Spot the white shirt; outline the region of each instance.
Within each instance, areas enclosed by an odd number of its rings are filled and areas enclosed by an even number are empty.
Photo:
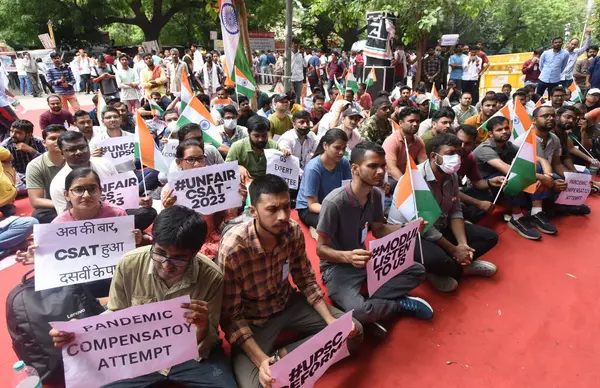
[[[477,56],[475,62],[470,62],[470,56],[466,56],[463,60],[463,76],[462,80],[471,81],[476,81],[479,79],[478,75],[481,70],[482,64],[482,59]]]
[[[20,76],[26,76],[27,74],[25,68],[24,58],[18,58],[15,60],[15,64],[17,71],[17,75]]]
[[[304,76],[303,71],[305,64],[302,54],[299,52],[295,52],[297,53],[292,53],[291,66],[291,81],[295,82],[304,81]]]
[[[82,74],[91,74],[91,68],[93,65],[91,59],[88,57],[80,57],[78,61],[78,65],[79,73]]]
[[[54,206],[58,214],[60,214],[67,210],[67,202],[64,197],[65,185],[65,177],[73,170],[66,162],[64,166],[53,179],[50,185],[50,195]],[[91,168],[97,173],[101,180],[104,178],[118,174],[118,173],[114,166],[107,160],[100,158],[93,158],[90,159]]]
[[[195,73],[199,72],[204,64],[204,60],[202,55],[199,50],[194,51],[193,60],[193,72]]]
[[[303,170],[315,151],[318,144],[317,136],[311,131],[306,135],[304,141],[301,142],[295,129],[292,128],[284,133],[278,140],[277,143],[281,148],[284,148],[290,151],[292,155],[296,156],[299,160],[300,169]]]
[[[90,152],[92,153],[97,149],[97,145],[96,144],[101,141],[104,140],[111,138],[108,133],[106,129],[105,129],[97,134],[95,132],[94,135],[89,143]],[[121,136],[126,137],[133,137],[134,135],[135,134],[125,131],[121,130]]]
[[[8,97],[5,92],[6,89],[4,73],[4,68],[0,66],[0,107],[4,107],[10,105],[10,103],[8,99]]]

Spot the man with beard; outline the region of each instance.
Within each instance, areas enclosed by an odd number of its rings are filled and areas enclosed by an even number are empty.
[[[10,138],[4,141],[3,145],[11,154],[13,159],[11,163],[16,171],[16,177],[15,184],[18,195],[26,194],[26,169],[28,164],[34,159],[47,151],[41,139],[33,136],[33,132],[34,126],[29,120],[16,120],[11,124],[10,133]]]
[[[590,46],[592,39],[591,29],[588,26],[585,31],[588,37],[583,47],[579,48],[579,39],[575,38],[571,39],[566,45],[566,51],[568,55],[568,61],[566,66],[561,74],[561,83],[566,89],[572,84],[574,77],[574,68],[576,64],[578,57],[586,51],[587,51]]]
[[[238,98],[239,111],[239,115],[237,119],[237,124],[246,128],[248,120],[257,114],[251,109],[248,97],[241,95]]]
[[[375,112],[372,117],[364,121],[359,130],[362,139],[382,145],[384,141],[392,132],[392,123],[390,118],[392,109],[390,101],[387,97],[379,97],[374,101],[373,108]]]
[[[254,179],[249,188],[251,219],[233,227],[221,239],[218,261],[224,275],[224,291],[220,325],[232,347],[233,370],[238,384],[241,388],[270,387],[273,381],[269,367],[343,314],[340,310],[325,303],[323,293],[318,284],[306,251],[304,234],[298,223],[290,219],[290,197],[287,184],[282,178],[269,174]],[[301,339],[279,349],[275,349],[275,341],[282,329],[289,329],[301,334]],[[352,350],[362,341],[362,326],[355,318],[347,347]],[[293,289],[289,279],[290,275],[299,292]]]
[[[353,149],[350,158],[352,173],[352,181],[330,192],[322,203],[318,226],[317,254],[321,260],[320,264],[322,276],[330,298],[345,311],[353,311],[353,316],[363,323],[372,323],[388,318],[406,315],[428,320],[433,318],[433,311],[430,305],[421,298],[411,297],[406,295],[419,285],[425,276],[425,268],[420,264],[416,263],[391,279],[374,293],[371,297],[361,295],[360,290],[367,278],[366,266],[373,254],[364,247],[369,226],[375,238],[381,238],[400,229],[401,225],[386,225],[381,204],[381,192],[372,188],[382,185],[386,170],[385,151],[381,146],[371,142],[362,142]]]
[[[456,115],[456,120],[460,126],[461,125],[464,124],[466,120],[478,114],[477,110],[472,104],[472,94],[469,92],[463,92],[463,93],[460,99],[460,103],[452,108]]]
[[[558,119],[557,124],[553,131],[558,137],[561,142],[562,152],[563,154],[561,160],[563,164],[568,172],[576,172],[575,164],[573,156],[576,156],[579,162],[583,162],[583,164],[596,164],[599,162],[588,155],[576,147],[571,137],[571,134],[578,124],[579,116],[579,111],[573,106],[565,106],[560,108],[557,112]]]
[[[213,56],[208,52],[205,57],[205,63],[196,74],[196,80],[205,94],[212,98],[216,97],[217,93],[217,88],[221,86],[225,76],[223,70],[217,63],[213,63]]]
[[[67,122],[67,126],[73,124],[74,120],[73,115],[69,111],[62,108],[62,101],[58,95],[54,95],[54,94],[47,97],[47,101],[49,110],[41,114],[39,120],[39,125],[41,130],[52,124],[65,125]]]
[[[431,129],[422,134],[421,135],[421,131],[426,128],[421,122],[418,132],[426,147],[427,147],[430,141],[437,135],[441,133],[446,133],[451,131],[451,126],[455,118],[454,112],[449,108],[443,108],[434,112],[431,121]]]
[[[566,99],[568,100],[566,94],[566,90],[563,86],[559,85],[551,90],[549,96],[551,100],[543,105],[550,106],[557,110],[562,107]]]
[[[103,131],[101,127],[93,125],[92,115],[85,111],[81,110],[74,113],[74,124],[77,129],[85,136],[88,142],[96,135]]]
[[[586,78],[588,69],[591,63],[598,53],[599,47],[596,45],[589,47],[586,53],[586,57],[582,59],[577,61],[574,68],[573,77],[575,81],[579,87],[584,96],[588,90],[588,86],[586,82]]]
[[[308,110],[311,117],[311,121],[313,125],[312,130],[315,134],[318,131],[319,123],[323,116],[327,113],[324,107],[325,100],[324,96],[316,93],[313,97],[313,104],[312,109]]]
[[[248,137],[233,143],[227,154],[226,162],[237,160],[240,168],[240,178],[243,182],[247,179],[253,179],[265,175],[266,171],[266,159],[264,155],[264,149],[279,149],[277,143],[269,138],[269,132],[270,124],[268,119],[257,115],[248,120]]]
[[[406,107],[398,112],[397,116],[401,130],[396,130],[384,141],[383,145],[388,174],[392,178],[397,182],[406,171],[407,155],[406,146],[408,146],[408,153],[417,164],[424,162],[427,158],[425,144],[422,139],[416,136],[419,126],[419,109],[412,107]]]
[[[412,89],[408,86],[404,85],[399,88],[400,96],[392,103],[392,107],[394,108],[403,101],[408,106],[416,107],[416,103],[410,99]]]
[[[483,122],[484,123],[496,113],[496,96],[486,96],[481,102],[481,111],[478,115],[470,117],[464,121],[464,124],[473,126],[478,129],[478,134],[476,142],[477,146],[488,138],[489,134],[482,126]]]

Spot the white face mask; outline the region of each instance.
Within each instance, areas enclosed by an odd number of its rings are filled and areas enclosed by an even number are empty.
[[[461,162],[460,155],[457,154],[453,155],[443,155],[443,156],[438,154],[438,156],[442,156],[443,162],[440,166],[438,163],[438,165],[444,173],[451,175],[455,173],[459,170],[461,166]],[[437,165],[437,160],[436,163]]]
[[[237,119],[224,119],[224,128],[227,129],[231,130],[236,128],[237,124]]]

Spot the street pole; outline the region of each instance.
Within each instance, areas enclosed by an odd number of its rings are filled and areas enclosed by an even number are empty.
[[[291,90],[291,86],[290,82],[291,76],[291,55],[292,33],[293,5],[293,0],[286,0],[286,28],[285,51],[285,55],[286,61],[285,65],[284,84],[284,89],[287,93],[287,91]]]

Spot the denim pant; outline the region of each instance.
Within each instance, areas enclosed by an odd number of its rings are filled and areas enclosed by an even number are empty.
[[[164,384],[168,381],[181,384],[181,386],[197,388],[236,388],[237,385],[234,379],[230,360],[224,353],[219,344],[212,350],[208,359],[203,359],[199,361],[192,360],[173,366],[170,370],[168,377],[156,372],[133,378],[121,380],[102,386],[105,388],[131,388],[146,387],[156,384]]]
[[[303,81],[292,81],[292,83],[293,89],[296,95],[296,99],[295,102],[299,104],[303,103],[302,102],[302,97]]]
[[[348,264],[335,264],[328,267],[322,272],[322,277],[327,289],[329,297],[344,311],[354,310],[353,316],[363,324],[377,321],[391,317],[400,313],[401,309],[398,300],[404,297],[411,291],[418,286],[425,277],[425,268],[420,264],[416,263],[394,277],[376,291],[374,295],[370,297],[361,294],[361,288],[366,281],[367,275],[365,268],[357,268]]]
[[[262,84],[270,84],[272,83],[271,70],[270,66],[261,66],[260,68]]]
[[[19,75],[20,89],[22,95],[25,96],[26,94],[25,88],[27,85],[27,89],[30,95],[33,95],[33,87],[31,81],[27,75]]]
[[[0,227],[0,258],[4,257],[8,252],[8,250],[17,246],[28,238],[33,232],[33,225],[38,224],[38,221],[32,217],[20,217],[5,227]]]
[[[21,173],[16,172],[16,179],[15,186],[17,190],[17,195],[26,195],[27,193],[26,180],[26,175]]]

